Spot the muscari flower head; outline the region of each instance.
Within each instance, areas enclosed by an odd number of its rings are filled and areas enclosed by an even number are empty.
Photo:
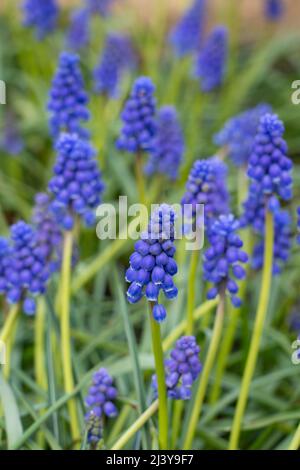
[[[186,191],[181,202],[182,206],[191,205],[192,209],[192,217],[195,217],[197,213],[197,205],[204,204],[204,214],[205,226],[208,230],[214,219],[220,215],[228,212],[229,200],[229,195],[226,182],[227,168],[225,164],[216,157],[205,160],[196,160],[192,168],[186,185]]]
[[[107,16],[109,13],[111,9],[113,4],[113,0],[86,0],[88,10],[93,14],[98,14],[102,16]]]
[[[166,317],[166,311],[164,306],[158,303],[160,291],[162,291],[167,299],[172,299],[176,297],[178,292],[172,278],[177,272],[177,267],[174,256],[176,250],[174,245],[175,229],[174,225],[175,221],[175,213],[171,207],[165,204],[161,204],[157,209],[152,212],[147,231],[141,235],[141,239],[135,244],[135,250],[130,259],[130,266],[126,273],[126,281],[130,283],[127,293],[127,298],[130,303],[137,303],[144,295],[153,305],[153,317],[158,322],[163,321]]]
[[[56,220],[54,215],[51,211],[51,200],[49,195],[45,193],[38,193],[35,198],[35,205],[32,218],[32,223],[36,230],[36,241],[42,252],[45,259],[48,263],[51,272],[56,271],[59,267],[61,262],[62,242],[63,237],[61,229]]]
[[[113,385],[113,380],[106,369],[102,368],[93,374],[92,384],[89,389],[88,394],[85,400],[85,403],[88,409],[85,419],[88,433],[88,442],[95,445],[100,441],[105,418],[114,418],[118,413],[115,403],[118,394],[116,389]]]
[[[102,93],[106,94],[110,97],[117,97],[121,78],[123,73],[127,69],[134,68],[136,61],[135,55],[130,41],[128,37],[118,34],[109,34],[106,39],[104,50],[101,57],[99,65],[94,69],[94,75],[95,91],[98,93]]]
[[[232,214],[228,215],[222,215],[214,222],[208,235],[210,247],[204,252],[204,279],[214,284],[207,294],[207,299],[212,299],[222,292],[228,292],[230,296],[232,304],[236,307],[241,306],[241,301],[237,296],[239,288],[235,280],[240,280],[244,278],[246,274],[245,269],[240,265],[248,261],[248,255],[242,249],[243,243],[237,233],[239,227],[239,223]]]
[[[206,0],[193,0],[192,6],[187,10],[172,30],[169,36],[169,40],[176,54],[180,57],[192,52],[197,49],[202,38],[203,29],[203,25],[205,18]]]
[[[195,76],[200,79],[200,84],[202,92],[210,92],[219,87],[223,84],[226,70],[228,51],[228,31],[226,27],[222,26],[217,26],[213,30],[198,54],[195,64]]]
[[[273,265],[273,274],[276,275],[281,272],[282,264],[286,263],[288,259],[290,254],[292,235],[291,229],[291,225],[292,221],[289,213],[283,210],[275,211],[274,220],[275,225],[274,236]],[[252,265],[253,269],[258,270],[262,269],[264,261],[264,238],[258,242],[254,248],[253,256],[252,261]]]
[[[89,11],[85,8],[78,8],[73,11],[71,16],[71,20],[69,28],[67,32],[66,42],[68,47],[74,50],[78,50],[84,48],[89,43],[90,37],[90,27],[89,23],[90,17]]]
[[[2,237],[0,237],[0,294],[4,294],[7,292],[8,284],[6,277],[6,272],[10,264],[10,259],[12,250],[11,249],[9,242],[6,238]]]
[[[76,216],[81,218],[87,226],[93,225],[95,220],[94,209],[101,203],[101,195],[104,189],[102,178],[95,156],[96,152],[88,141],[81,139],[75,134],[62,134],[56,145],[57,155],[56,163],[54,167],[54,177],[50,180],[48,188],[54,197],[51,208],[59,224],[66,230],[71,230],[74,225],[74,220]]]
[[[156,129],[154,116],[156,109],[156,101],[154,95],[155,88],[150,78],[146,77],[140,77],[135,81],[129,98],[125,104],[124,109],[121,116],[123,121],[123,126],[119,137],[116,143],[118,149],[127,151],[133,153],[144,150],[149,151],[153,146],[153,139]]]
[[[168,397],[173,399],[184,400],[189,400],[191,397],[191,389],[193,384],[197,379],[202,369],[202,366],[199,359],[199,355],[200,349],[196,342],[196,338],[193,336],[182,336],[176,343],[175,348],[171,351],[169,359],[165,360],[166,385]],[[152,379],[152,385],[157,396],[157,378],[155,374]]]
[[[283,16],[284,10],[283,0],[265,0],[265,14],[266,18],[272,21],[276,21],[280,19]]]
[[[227,146],[228,153],[234,164],[238,166],[243,166],[247,164],[250,157],[259,123],[261,117],[265,114],[271,111],[271,107],[266,104],[260,104],[255,107],[248,110],[228,120],[222,130],[217,134],[215,136],[214,140],[217,146]]]
[[[48,103],[48,109],[51,114],[50,125],[52,134],[56,139],[61,132],[66,132],[75,133],[82,137],[88,137],[88,131],[82,127],[82,121],[87,121],[90,115],[87,108],[88,98],[87,94],[84,89],[84,84],[79,65],[79,57],[74,53],[62,52],[59,58],[58,68],[53,80]]]
[[[56,0],[24,0],[22,6],[24,18],[23,22],[26,27],[30,27],[35,29],[36,36],[39,40],[43,39],[46,35],[50,33],[55,29],[57,22],[59,10],[58,5]]]
[[[5,271],[5,276],[7,283],[7,292],[6,296],[9,303],[14,304],[22,302],[24,311],[28,315],[34,314],[36,309],[36,304],[33,297],[39,295],[44,294],[46,290],[46,284],[50,274],[43,250],[37,242],[37,234],[33,227],[27,224],[22,220],[11,227],[11,232],[12,252],[10,258],[10,262]]]
[[[184,142],[183,133],[178,118],[176,110],[173,106],[162,106],[159,111],[156,122],[157,130],[153,143],[153,148],[150,153],[149,160],[145,168],[145,174],[150,175],[157,173],[166,175],[171,180],[177,180],[179,168],[182,160],[184,150]]]

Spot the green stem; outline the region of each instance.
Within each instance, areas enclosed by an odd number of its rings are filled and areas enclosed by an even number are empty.
[[[121,450],[126,444],[142,427],[156,412],[158,410],[159,404],[158,400],[156,400],[130,427],[116,442],[112,445],[111,450]]]
[[[70,292],[71,270],[71,264],[73,240],[73,233],[70,231],[64,233],[64,243],[62,267],[61,278],[61,299],[60,297],[61,314],[60,318],[61,322],[61,342],[62,364],[64,383],[64,389],[66,394],[69,394],[73,392],[74,386],[72,366],[71,349],[70,320]],[[80,433],[77,414],[76,402],[73,398],[68,401],[68,407],[70,419],[71,434],[74,441],[80,439]]]
[[[196,290],[196,277],[199,255],[199,250],[194,250],[191,255],[190,267],[188,281],[187,309],[187,323],[186,334],[190,336],[193,332],[194,317],[193,316],[195,306]]]
[[[256,316],[254,328],[241,386],[239,397],[236,409],[230,438],[229,449],[234,450],[238,448],[239,437],[241,429],[241,425],[243,418],[248,398],[250,385],[255,369],[260,343],[264,324],[268,306],[272,276],[274,237],[274,226],[273,215],[268,211],[266,211],[265,234],[265,241],[264,264],[262,276],[262,284],[258,308]]]
[[[289,450],[298,450],[300,446],[300,423],[294,435],[290,445],[288,449]]]
[[[185,438],[183,448],[187,450],[191,448],[197,425],[199,421],[210,375],[210,374],[214,364],[221,336],[224,318],[225,304],[225,296],[222,292],[219,302],[216,314],[213,332],[205,362],[204,368],[201,376],[196,395],[192,414],[189,423],[187,432]]]
[[[5,344],[11,335],[17,320],[17,318],[19,314],[19,304],[13,304],[7,316],[7,318],[1,332],[0,337],[0,341]]]
[[[47,378],[45,366],[45,303],[44,298],[39,298],[38,300],[36,316],[35,317],[35,336],[34,363],[36,382],[41,388],[43,390],[47,391]],[[42,432],[39,432],[38,437],[38,441],[41,448],[44,444],[44,437]],[[43,410],[39,413],[43,414]]]
[[[136,178],[139,196],[139,201],[141,204],[145,204],[146,202],[145,187],[145,183],[143,171],[143,161],[141,152],[138,152],[136,155],[135,169],[136,173]]]
[[[155,362],[155,367],[157,380],[158,392],[159,410],[158,414],[159,424],[159,438],[160,448],[165,450],[168,449],[168,408],[166,387],[165,380],[164,358],[163,353],[160,326],[153,317],[153,306],[151,303],[150,310],[150,317],[152,340],[152,344]]]
[[[171,443],[172,449],[175,449],[176,447],[177,438],[179,434],[182,423],[182,415],[184,407],[184,401],[182,400],[176,400],[174,405],[174,409],[172,425]]]

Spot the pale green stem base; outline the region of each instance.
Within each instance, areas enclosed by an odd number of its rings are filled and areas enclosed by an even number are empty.
[[[236,409],[230,438],[229,449],[235,451],[238,447],[241,426],[248,398],[250,385],[255,369],[260,343],[264,324],[268,306],[272,276],[273,258],[274,234],[274,225],[273,216],[270,212],[266,211],[265,234],[265,243],[264,264],[262,278],[262,284],[258,308],[253,332],[249,351],[243,377],[238,401]]]
[[[289,447],[288,450],[298,450],[300,446],[300,423],[297,429]]]

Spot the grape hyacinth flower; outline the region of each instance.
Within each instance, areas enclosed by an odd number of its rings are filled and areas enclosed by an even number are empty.
[[[153,146],[153,139],[156,129],[154,116],[156,109],[156,101],[154,95],[155,87],[149,77],[139,77],[134,84],[129,98],[125,104],[124,109],[121,116],[123,121],[123,127],[121,131],[121,134],[116,143],[118,149],[134,153],[141,151],[150,150]]]
[[[118,34],[109,34],[106,39],[103,53],[99,64],[94,71],[94,75],[95,91],[98,93],[102,93],[106,94],[110,97],[117,97],[119,91],[118,89],[123,72],[127,69],[134,68],[136,61],[132,46],[128,37]]]
[[[172,181],[177,180],[180,165],[182,161],[184,150],[184,141],[183,134],[177,115],[176,109],[172,106],[164,106],[159,109],[156,123],[157,127],[157,131],[153,143],[153,148],[150,153],[149,160],[145,168],[145,174],[150,175],[157,173],[165,175]]]
[[[89,119],[90,115],[87,108],[88,98],[87,94],[84,89],[84,84],[79,65],[79,57],[74,53],[62,52],[59,59],[58,69],[52,82],[52,86],[48,103],[48,109],[51,114],[50,124],[51,132],[54,138],[57,138],[61,132],[66,132],[75,133],[84,138],[88,137],[88,131],[81,126],[81,122]]]
[[[4,123],[3,127],[1,131],[2,137],[0,140],[0,149],[12,156],[16,156],[20,154],[24,147],[24,142],[20,133],[17,122],[15,114],[10,110],[4,114]]]
[[[265,114],[271,112],[271,107],[268,105],[263,103],[258,105],[255,107],[245,111],[238,115],[228,120],[221,131],[215,135],[214,140],[215,144],[219,146],[224,146],[227,148],[228,154],[236,166],[243,166],[247,164],[251,154],[260,119]]]
[[[196,50],[201,42],[203,31],[203,26],[205,18],[206,8],[206,0],[193,0],[193,3],[174,27],[169,36],[169,40],[177,56],[182,57]]]
[[[24,26],[36,29],[35,30],[36,36],[38,40],[41,40],[55,29],[57,23],[59,10],[58,5],[56,0],[23,0],[22,6],[24,18],[23,22]]]
[[[36,303],[33,297],[39,295],[44,294],[46,290],[46,284],[50,275],[46,260],[43,251],[37,242],[37,234],[33,227],[27,224],[23,220],[11,226],[12,253],[10,257],[10,262],[5,271],[5,276],[7,283],[7,299],[9,303],[14,304],[22,302],[24,311],[28,315],[34,315],[36,308]]]
[[[226,182],[227,168],[225,164],[216,157],[205,160],[197,160],[192,167],[186,186],[186,191],[181,202],[182,206],[189,204],[192,206],[192,217],[196,217],[196,204],[204,204],[204,214],[205,226],[208,230],[212,221],[221,214],[228,213],[229,207],[229,195]]]
[[[200,79],[201,90],[205,93],[211,92],[223,84],[226,70],[228,51],[228,31],[226,27],[222,26],[216,26],[213,30],[198,54],[195,64],[195,76]]]
[[[240,263],[245,263],[249,260],[247,255],[242,249],[243,245],[242,241],[236,232],[239,228],[239,223],[232,214],[227,215],[221,215],[212,225],[209,235],[209,241],[210,247],[204,252],[204,279],[214,284],[207,294],[207,299],[214,299],[221,291],[227,291],[230,296],[232,304],[236,307],[241,306],[241,301],[237,296],[239,289],[238,285],[234,279],[240,280],[245,278],[246,272]]]
[[[189,400],[191,397],[191,389],[193,384],[197,379],[202,369],[202,366],[199,359],[199,355],[200,349],[196,342],[196,338],[193,336],[183,336],[177,341],[173,350],[171,351],[169,359],[165,360],[165,369],[167,393],[169,398],[179,400]],[[155,374],[152,379],[152,385],[157,396],[157,379]]]
[[[174,256],[176,250],[174,245],[175,231],[175,214],[172,208],[166,204],[161,204],[151,215],[147,232],[143,233],[140,240],[135,245],[135,250],[130,259],[130,266],[126,273],[126,281],[130,283],[127,293],[127,298],[130,303],[136,303],[144,296],[153,306],[153,317],[158,322],[162,322],[166,317],[166,311],[164,306],[158,303],[161,290],[167,299],[174,299],[177,295],[178,291],[174,283],[172,278],[177,272],[177,267]]]
[[[105,17],[106,16],[110,13],[114,0],[86,0],[87,6],[88,9],[91,14],[98,14]]]
[[[102,430],[105,418],[112,418],[117,416],[118,412],[115,403],[118,394],[116,389],[113,385],[113,380],[105,368],[102,368],[93,374],[92,384],[89,389],[88,394],[85,400],[85,403],[88,408],[88,411],[85,417],[88,433],[88,442],[93,445],[96,445],[102,439]]]
[[[278,21],[282,17],[284,12],[284,8],[283,1],[281,0],[265,0],[265,14],[266,18],[272,21]]]
[[[64,230],[72,230],[76,216],[82,219],[86,226],[92,226],[95,221],[94,209],[101,203],[101,195],[104,189],[101,173],[98,167],[97,161],[95,157],[96,153],[90,143],[85,140],[80,139],[76,134],[62,134],[56,145],[57,155],[56,163],[54,167],[54,175],[49,184],[48,189],[53,194],[54,198],[51,208],[58,222]]]
[[[274,214],[275,229],[274,238],[273,263],[273,274],[275,275],[280,274],[282,267],[281,269],[283,263],[287,262],[290,254],[292,233],[291,230],[291,225],[292,221],[290,215],[287,211],[280,210]],[[264,260],[264,240],[261,240],[254,248],[252,263],[253,269],[258,270],[262,269]]]
[[[71,15],[69,30],[67,32],[66,43],[67,41],[67,46],[73,50],[79,50],[85,47],[89,43],[90,37],[90,16],[89,11],[85,8],[78,8],[73,11]]]
[[[6,272],[10,265],[11,264],[10,259],[12,250],[11,249],[9,242],[6,238],[2,237],[0,237],[0,294],[6,294],[8,285],[6,277]]]

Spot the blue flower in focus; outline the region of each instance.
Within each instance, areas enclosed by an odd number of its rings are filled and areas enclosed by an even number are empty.
[[[149,77],[140,77],[135,81],[129,98],[126,102],[121,116],[123,121],[123,128],[122,126],[121,134],[116,143],[118,149],[134,153],[141,151],[150,151],[153,147],[153,138],[155,134],[156,128],[155,122],[156,102],[154,95],[155,87]]]
[[[282,17],[284,12],[284,8],[283,1],[281,0],[265,0],[265,14],[266,18],[272,21],[277,21]]]
[[[219,87],[223,84],[227,65],[228,47],[228,31],[226,27],[222,26],[216,26],[213,30],[198,54],[195,64],[195,76],[200,79],[201,90],[204,92],[210,92]]]
[[[36,308],[36,304],[33,297],[39,295],[44,294],[46,290],[46,285],[50,274],[46,260],[43,251],[37,242],[37,234],[33,227],[21,221],[11,227],[12,253],[10,257],[10,262],[5,271],[5,277],[7,284],[7,292],[6,296],[9,303],[14,304],[21,302],[25,313],[29,315],[34,315]]]
[[[109,34],[106,39],[104,48],[99,65],[94,69],[94,75],[95,91],[98,93],[104,93],[111,97],[117,97],[119,91],[118,89],[123,72],[127,69],[135,68],[136,62],[136,58],[130,41],[128,37],[118,34]]]
[[[50,125],[52,134],[56,139],[61,132],[66,132],[75,133],[82,137],[88,137],[88,131],[82,127],[82,121],[87,121],[90,116],[87,106],[88,100],[88,96],[84,89],[84,84],[79,65],[79,57],[74,53],[62,52],[59,58],[59,62],[57,71],[52,82],[52,86],[48,103],[48,109],[51,114]]]
[[[219,146],[226,146],[230,157],[235,165],[240,166],[248,165],[247,164],[251,154],[260,119],[265,114],[271,112],[271,107],[266,104],[260,104],[255,107],[248,110],[228,120],[223,128],[219,133],[215,135],[214,140],[215,144]]]
[[[24,0],[22,6],[24,18],[22,23],[27,27],[35,28],[36,36],[40,41],[41,40],[55,29],[57,22],[59,10],[56,0]]]
[[[274,241],[273,262],[273,274],[276,275],[280,273],[281,271],[282,264],[286,263],[289,257],[291,248],[292,233],[291,228],[292,221],[290,215],[287,211],[281,210],[275,213],[274,221],[275,225]],[[258,270],[262,269],[264,261],[264,239],[262,239],[254,248],[252,263],[253,269]]]
[[[175,214],[172,208],[165,204],[161,204],[151,215],[147,232],[143,233],[140,240],[135,245],[135,250],[130,259],[130,266],[126,273],[126,281],[130,283],[127,293],[127,298],[130,303],[137,303],[144,295],[153,305],[153,317],[158,322],[163,321],[166,317],[166,311],[163,305],[158,304],[160,291],[162,291],[167,299],[174,299],[177,295],[178,291],[172,279],[177,272],[177,267],[174,256],[176,250],[174,245],[175,229],[174,225],[175,221]]]
[[[92,226],[95,221],[94,209],[101,203],[101,196],[104,189],[102,178],[95,155],[96,153],[92,146],[85,140],[80,139],[76,134],[62,134],[56,145],[57,157],[54,167],[54,177],[50,180],[48,188],[54,197],[51,208],[59,224],[66,230],[72,230],[76,216],[82,219],[86,226]]]
[[[88,394],[85,400],[85,404],[89,408],[85,418],[88,434],[88,443],[95,445],[102,439],[102,431],[105,420],[105,418],[112,418],[117,416],[118,412],[115,403],[118,394],[117,389],[114,387],[112,378],[109,374],[106,369],[102,368],[93,374],[92,384],[89,389]]]
[[[242,249],[243,243],[237,233],[240,226],[239,223],[232,214],[227,215],[222,215],[214,222],[208,235],[210,247],[204,252],[204,262],[203,266],[204,272],[204,279],[214,284],[207,294],[207,299],[213,299],[222,291],[227,291],[230,296],[232,304],[236,307],[241,306],[241,301],[237,296],[239,289],[238,285],[235,279],[240,280],[245,278],[246,271],[240,264],[248,262],[248,255]]]
[[[227,168],[225,164],[216,157],[205,160],[196,160],[192,168],[186,185],[186,191],[181,202],[182,206],[191,205],[192,210],[191,219],[197,216],[197,205],[204,205],[205,226],[208,230],[211,224],[219,215],[228,213],[229,209],[229,195],[227,187]],[[185,212],[186,217],[190,215]],[[186,211],[187,207],[183,209]]]
[[[187,10],[172,30],[169,36],[169,40],[177,56],[181,57],[194,51],[197,49],[201,41],[203,32],[203,26],[205,18],[206,8],[206,0],[193,0],[192,6]]]
[[[196,338],[193,336],[183,336],[177,341],[175,346],[170,355],[170,359],[165,360],[166,381],[167,393],[169,398],[180,400],[189,400],[191,397],[191,389],[193,384],[197,379],[202,369],[202,366],[199,359],[199,355],[200,349],[196,342]],[[152,385],[157,397],[157,378],[155,374],[152,379]]]
[[[164,106],[159,109],[156,123],[157,131],[153,143],[153,148],[150,153],[149,160],[145,168],[145,172],[147,175],[151,175],[155,173],[166,175],[169,179],[173,181],[177,179],[180,165],[182,161],[184,150],[184,141],[183,134],[177,115],[176,109],[171,106]]]
[[[89,11],[85,8],[78,8],[73,11],[71,16],[71,20],[69,28],[67,32],[66,42],[68,47],[74,50],[78,50],[84,48],[89,43],[90,37],[90,22],[89,24],[90,16]]]
[[[292,196],[292,176],[291,174],[293,165],[291,160],[287,157],[287,145],[283,137],[284,129],[284,125],[275,114],[266,114],[261,118],[251,155],[249,159],[248,175],[252,182],[248,192],[254,196],[261,195],[270,198],[272,195],[280,197],[284,200],[290,200]]]
[[[88,10],[93,14],[98,14],[102,16],[107,16],[109,13],[112,7],[114,0],[84,0],[86,1]]]

